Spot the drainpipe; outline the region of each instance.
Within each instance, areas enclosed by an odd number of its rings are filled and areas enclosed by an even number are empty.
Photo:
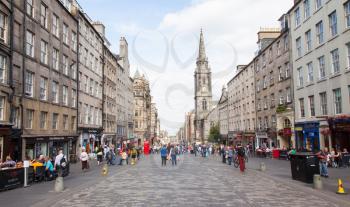
[[[23,135],[24,126],[24,111],[23,100],[25,93],[25,64],[26,46],[26,41],[25,43],[26,35],[26,29],[27,31],[26,22],[26,15],[24,11],[25,11],[25,7],[24,5],[23,16],[23,33],[24,40],[23,38],[22,55],[22,93],[20,97],[21,118],[21,126],[22,134]],[[21,136],[20,140],[20,144],[21,154],[22,158],[24,158],[23,152],[25,152],[25,146],[21,146],[23,145],[23,136],[22,136]]]

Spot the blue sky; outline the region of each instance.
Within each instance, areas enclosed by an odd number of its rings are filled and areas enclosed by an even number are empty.
[[[125,35],[129,44],[129,56],[132,76],[137,69],[149,79],[153,100],[157,105],[162,128],[168,130],[170,134],[175,134],[184,121],[185,113],[194,108],[194,85],[193,78],[195,67],[196,56],[198,52],[198,42],[200,28],[203,28],[207,54],[212,73],[213,100],[219,99],[222,87],[233,77],[237,65],[246,64],[250,62],[257,48],[257,32],[262,27],[279,27],[278,19],[293,5],[293,0],[79,0],[80,4],[88,15],[95,21],[102,21],[106,27],[106,36],[112,44],[112,51],[118,53],[118,46],[120,37]]]

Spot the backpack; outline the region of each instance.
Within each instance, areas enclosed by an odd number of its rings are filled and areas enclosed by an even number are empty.
[[[244,156],[245,154],[244,150],[241,146],[239,149],[238,147],[238,152],[237,152],[239,156]]]
[[[67,162],[65,158],[65,157],[64,155],[60,161],[60,167],[65,168],[67,166]]]
[[[112,153],[109,151],[107,154],[107,159],[110,160],[112,159]]]

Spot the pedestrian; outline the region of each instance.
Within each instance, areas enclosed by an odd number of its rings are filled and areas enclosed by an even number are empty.
[[[240,171],[243,173],[245,169],[245,161],[244,156],[245,158],[245,152],[243,147],[239,144],[237,147],[237,153],[240,167]]]
[[[163,146],[160,150],[161,158],[162,162],[162,166],[166,166],[167,155],[168,155],[166,146],[164,144]]]
[[[170,153],[169,153],[171,156],[172,163],[173,167],[175,165],[177,165],[177,157],[176,159],[177,155],[177,148],[175,146],[172,146],[171,150],[170,148]]]
[[[62,175],[62,171],[66,168],[67,164],[66,158],[64,154],[63,155],[63,150],[59,150],[59,152],[57,156],[55,158],[54,167],[54,171],[56,171],[57,172],[59,177],[63,176]]]
[[[136,164],[136,160],[138,153],[138,149],[137,151],[135,147],[133,147],[131,151],[131,165],[132,165]]]
[[[228,165],[231,165],[233,156],[233,152],[232,147],[229,147],[228,152]]]
[[[100,163],[104,162],[103,161],[103,151],[101,147],[98,147],[97,150],[97,164],[100,165]]]
[[[225,163],[226,163],[226,158],[225,147],[222,147],[221,149],[221,153],[220,151],[222,158],[222,162]]]
[[[113,163],[112,164],[113,157],[113,153],[114,153],[112,149],[108,149],[110,150],[106,153],[106,160],[108,165],[112,165]]]
[[[82,166],[82,170],[84,171],[85,169],[89,169],[88,158],[89,160],[89,155],[87,154],[85,149],[82,149],[82,154],[81,152],[80,158]]]
[[[329,177],[328,174],[327,161],[329,153],[328,154],[328,149],[326,146],[324,149],[317,153],[315,154],[317,155],[319,159],[320,171],[321,176],[328,178]]]

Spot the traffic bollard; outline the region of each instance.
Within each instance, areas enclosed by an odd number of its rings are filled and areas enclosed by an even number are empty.
[[[264,172],[265,170],[266,172],[266,166],[264,162],[261,162],[260,165],[260,171]]]
[[[24,187],[29,187],[28,182],[28,176],[29,162],[28,160],[27,160],[23,162],[24,172]]]
[[[60,176],[56,178],[55,183],[55,187],[54,185],[55,192],[62,192],[64,189],[63,177],[61,176]]]
[[[313,179],[313,185],[314,189],[321,189],[323,188],[322,179],[321,181],[321,176],[318,174],[314,174]]]

